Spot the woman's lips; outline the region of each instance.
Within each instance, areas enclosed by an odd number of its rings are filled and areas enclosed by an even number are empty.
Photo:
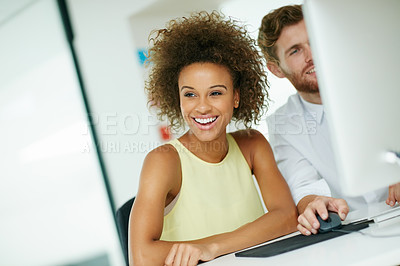
[[[192,118],[195,123],[199,129],[200,128],[202,130],[208,130],[212,128],[215,125],[218,118],[218,116],[215,116],[211,117],[202,117],[204,118],[196,117]]]

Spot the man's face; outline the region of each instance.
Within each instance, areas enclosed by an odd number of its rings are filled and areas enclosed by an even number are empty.
[[[298,91],[308,93],[318,93],[319,91],[317,80],[307,33],[304,21],[304,19],[298,23],[290,26],[285,27],[282,31],[280,36],[276,43],[276,51],[279,61],[279,67],[283,74],[293,85]]]

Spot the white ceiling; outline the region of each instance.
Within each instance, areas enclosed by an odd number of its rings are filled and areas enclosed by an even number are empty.
[[[154,3],[150,5],[145,9],[140,11],[140,15],[143,16],[150,15],[154,16],[159,14],[168,13],[172,13],[177,10],[194,11],[198,9],[201,10],[206,9],[209,7],[217,7],[221,4],[225,2],[232,1],[230,0],[200,0],[202,1],[194,0],[157,0],[159,1],[154,1]]]

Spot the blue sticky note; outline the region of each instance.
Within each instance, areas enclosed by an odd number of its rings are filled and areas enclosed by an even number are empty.
[[[140,64],[143,65],[147,57],[147,49],[143,49],[143,48],[141,49],[137,49],[137,53],[139,61]]]

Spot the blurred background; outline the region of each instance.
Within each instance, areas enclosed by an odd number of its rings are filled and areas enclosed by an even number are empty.
[[[153,113],[148,110],[143,87],[145,74],[143,64],[144,54],[148,46],[148,36],[151,30],[162,27],[169,19],[188,15],[193,11],[208,10],[218,10],[237,19],[247,25],[252,37],[256,39],[262,17],[271,10],[287,4],[298,4],[303,1],[266,0],[85,0],[0,0],[0,171],[0,265],[125,265],[114,220],[114,211],[136,194],[142,161],[147,153],[173,136],[165,128],[166,124],[157,120]],[[265,117],[286,102],[287,97],[295,92],[290,83],[268,74],[270,86],[270,108],[260,123],[253,126],[268,137]]]

